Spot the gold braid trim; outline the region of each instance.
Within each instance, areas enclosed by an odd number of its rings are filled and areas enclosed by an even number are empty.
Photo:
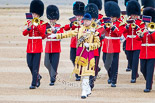
[[[91,67],[93,68],[92,71],[90,67],[88,70],[88,66],[84,67],[82,67],[82,71],[80,75],[81,66],[78,67],[78,69],[76,64],[75,67],[73,71],[73,73],[78,74],[80,76],[91,76],[89,75],[95,76],[95,72],[94,68],[96,67]]]
[[[95,36],[94,39],[94,43],[89,43],[89,50],[94,50],[100,47],[100,43],[99,36]]]
[[[76,56],[76,59],[75,59],[75,64],[77,64],[82,66],[87,66],[88,65],[88,59],[85,59],[86,58],[80,57],[80,59],[79,59],[79,56]],[[78,61],[79,60],[79,61]]]
[[[60,39],[73,37],[77,35],[77,31],[73,30],[75,31],[70,31],[65,33],[59,34],[55,37],[58,39]]]

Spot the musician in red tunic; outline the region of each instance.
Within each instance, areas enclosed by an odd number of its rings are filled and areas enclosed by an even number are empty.
[[[71,30],[75,30],[77,28],[79,30],[81,25],[83,24],[83,20],[82,20],[84,13],[85,4],[84,3],[80,1],[77,1],[73,3],[73,14],[75,15],[75,19],[77,20],[73,21],[71,20],[70,19],[71,23],[64,26],[64,30],[66,31]],[[75,67],[75,62],[77,47],[77,38],[78,34],[77,36],[71,38],[70,47],[70,59],[72,62]],[[80,81],[81,79],[80,75],[79,77],[77,73],[76,75],[75,73],[76,81]],[[77,24],[75,24],[76,21]]]
[[[126,48],[127,56],[129,64],[129,66],[131,69],[132,70],[131,83],[135,83],[137,78],[139,77],[138,72],[139,56],[140,51],[141,47],[141,41],[136,40],[135,38],[137,34],[136,32],[139,30],[141,30],[145,26],[139,18],[139,17],[141,13],[140,4],[135,0],[136,1],[133,0],[129,1],[127,6],[126,7],[127,11],[127,15],[130,16],[128,21],[133,21],[132,23],[128,23],[124,29],[124,34],[123,32],[125,39],[126,37]]]
[[[50,84],[48,85],[53,86],[56,80],[57,72],[59,61],[61,49],[60,39],[55,39],[51,38],[51,36],[52,34],[63,33],[63,28],[61,28],[61,25],[56,23],[59,19],[59,10],[57,6],[53,5],[49,5],[46,10],[47,19],[48,18],[50,23],[47,24],[46,29],[46,36],[47,38],[45,50],[45,59],[44,64],[47,69],[48,69],[50,77]]]
[[[152,22],[150,23],[145,23],[146,27],[143,32],[140,32],[136,37],[137,40],[142,41],[140,53],[140,69],[143,75],[145,80],[146,80],[146,89],[145,87],[144,92],[150,92],[152,90],[153,78],[154,73],[155,61],[155,26],[154,28],[155,23],[155,12],[154,8],[150,7],[148,7],[144,9],[143,14],[143,15],[147,16],[151,16],[152,18]],[[152,26],[153,28],[151,28],[151,24]]]
[[[44,5],[42,1],[40,0],[33,0],[30,5],[30,11],[32,14],[34,19],[32,20],[28,20],[26,25],[24,26],[28,27],[23,31],[23,35],[26,36],[28,36],[27,51],[27,63],[32,75],[32,82],[30,88],[31,89],[35,89],[35,88],[40,86],[40,79],[42,78],[39,74],[39,69],[41,57],[41,53],[43,52],[42,41],[45,37],[46,26],[43,20],[40,20],[40,18],[43,14],[44,10]],[[39,22],[37,24],[35,21],[35,20]]]
[[[118,67],[120,48],[120,38],[122,34],[123,30],[122,32],[124,26],[119,26],[121,22],[118,20],[120,17],[120,9],[117,3],[113,1],[109,1],[105,3],[105,12],[107,17],[111,17],[111,23],[109,24],[105,23],[104,30],[105,28],[105,37],[103,41],[103,57],[104,65],[108,73],[109,78],[108,80],[108,84],[111,84],[111,87],[116,87],[118,71]]]

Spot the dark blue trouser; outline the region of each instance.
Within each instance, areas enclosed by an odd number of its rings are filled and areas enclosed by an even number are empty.
[[[119,53],[103,53],[103,62],[106,63],[108,62],[106,62],[107,56],[108,55],[110,54],[112,57],[112,59],[111,66],[109,66],[110,68],[108,70],[108,74],[109,78],[111,81],[111,83],[116,84],[117,82],[118,69],[119,57]]]
[[[146,89],[152,89],[153,78],[154,70],[155,63],[155,59],[140,59],[140,61],[141,71],[146,81]]]
[[[128,68],[130,68],[131,69],[129,65],[129,62],[126,49],[126,39],[123,43],[123,50],[125,53],[127,60],[128,63],[126,64],[128,64],[127,67]]]
[[[75,67],[75,65],[76,53],[76,48],[71,48],[70,51],[70,59],[72,62]],[[76,74],[75,75],[76,78],[82,78]]]
[[[39,69],[41,57],[41,53],[27,53],[27,63],[32,75],[32,81],[31,85],[34,86],[36,86],[37,82],[38,79],[40,75],[39,74]]]
[[[45,53],[45,59],[44,64],[47,69],[48,69],[50,77],[50,81],[54,83],[56,80],[57,70],[59,62],[60,54],[61,53]]]
[[[132,70],[132,74],[131,79],[136,79],[137,78],[138,70],[139,58],[140,50],[136,50],[134,51],[127,51],[127,56],[129,61],[129,65]]]
[[[100,54],[101,48],[102,47],[98,48],[99,56],[95,56],[95,76],[99,75],[98,74],[99,68],[98,64],[99,65]],[[90,87],[93,88],[94,86],[95,77],[94,76],[90,76],[89,81]]]

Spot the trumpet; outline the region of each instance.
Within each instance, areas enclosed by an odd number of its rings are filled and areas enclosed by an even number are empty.
[[[132,23],[131,26],[133,29],[136,28],[136,24],[134,23]]]
[[[78,21],[74,21],[73,23],[75,26],[79,26],[79,25]]]
[[[92,22],[91,25],[92,28],[96,29],[97,27],[97,23],[96,22]]]
[[[148,30],[151,32],[155,31],[155,23],[152,22],[148,24]]]
[[[109,23],[107,23],[105,24],[107,28],[110,28],[111,26],[111,24]]]
[[[40,19],[39,18],[36,18],[32,19],[32,24],[36,26],[38,26],[40,23]]]

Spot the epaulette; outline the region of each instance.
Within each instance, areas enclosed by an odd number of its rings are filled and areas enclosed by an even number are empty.
[[[141,22],[140,25],[144,24],[144,22]]]

